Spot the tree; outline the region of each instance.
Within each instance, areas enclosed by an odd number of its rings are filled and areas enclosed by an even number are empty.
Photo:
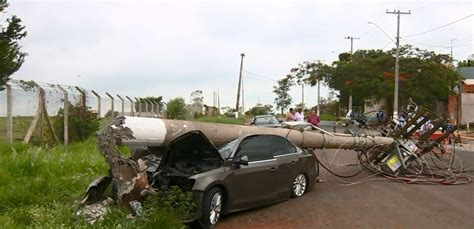
[[[183,98],[179,97],[177,98],[175,98],[168,101],[167,108],[167,114],[169,119],[185,119],[186,111],[186,106],[185,101]]]
[[[190,94],[191,98],[191,104],[195,105],[199,105],[199,106],[203,105],[203,100],[204,98],[202,94],[203,94],[202,90],[196,90],[194,91]]]
[[[288,108],[291,104],[292,102],[292,98],[289,94],[290,89],[294,84],[294,82],[288,77],[282,79],[277,81],[278,85],[273,87],[274,89],[273,91],[277,96],[274,101],[278,110],[281,110],[282,115],[284,111],[284,110]]]
[[[390,50],[385,52],[382,50],[358,50],[349,60],[346,55],[340,55],[340,59],[332,64],[331,69],[326,72],[327,76],[324,78],[329,87],[340,91],[340,102],[346,107],[347,98],[352,92],[354,106],[363,106],[366,99],[376,99],[374,100],[386,99],[387,103],[388,112],[391,113],[393,106],[393,99],[395,50]],[[406,45],[400,48],[400,59],[399,98],[400,104],[407,104],[410,97],[419,104],[430,108],[437,100],[446,101],[449,95],[454,93],[453,90],[456,83],[456,73],[446,65],[450,62],[450,56],[443,54],[437,54],[431,51],[423,50],[408,45]]]
[[[79,103],[75,105],[69,103],[68,114],[68,130],[69,142],[85,141],[92,136],[99,130],[100,126],[100,122],[97,118],[95,114],[90,111],[86,109]],[[62,107],[58,112],[53,127],[57,135],[60,139],[60,141],[64,141],[64,112]]]
[[[12,74],[19,70],[24,61],[27,54],[21,51],[21,47],[18,43],[18,41],[25,37],[28,32],[24,31],[25,27],[21,25],[21,19],[15,16],[10,17],[12,18],[7,19],[7,26],[0,31],[0,90],[2,90],[4,86],[9,79]],[[0,0],[0,14],[3,14],[8,5],[7,0]]]
[[[459,62],[458,65],[458,67],[474,67],[474,61],[470,59],[466,60],[464,60]]]
[[[268,114],[272,112],[273,106],[269,104],[264,105],[259,103],[246,112],[244,113],[247,115],[253,116],[260,115]]]
[[[159,113],[160,111],[159,109],[164,106],[162,106],[163,104],[163,97],[161,96],[156,97],[152,96],[146,96],[148,97],[138,98],[138,99],[142,109],[140,110],[147,112],[150,112],[151,110],[151,106],[148,106],[148,110],[146,111],[145,110],[145,103],[150,103],[158,104],[159,106],[160,108],[155,108],[157,109]],[[138,103],[135,103],[135,108],[138,112],[139,105]]]

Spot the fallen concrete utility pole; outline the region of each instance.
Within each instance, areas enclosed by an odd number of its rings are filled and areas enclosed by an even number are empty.
[[[247,126],[196,122],[137,117],[119,117],[98,134],[98,147],[110,168],[111,176],[99,178],[90,185],[83,203],[87,203],[102,200],[102,193],[110,182],[114,182],[117,192],[117,199],[119,204],[126,206],[133,201],[142,199],[145,194],[154,192],[148,184],[145,162],[140,159],[134,160],[127,158],[121,154],[116,146],[122,145],[148,147],[155,146],[165,147],[174,140],[187,132],[198,130],[205,134],[214,145],[218,147],[247,134],[272,134],[284,137],[302,148],[311,148],[315,149],[330,148],[357,149],[361,150],[376,146],[393,144],[393,138],[374,136],[367,136],[363,137],[347,135],[337,135],[323,132],[301,131],[292,129],[274,128],[263,128]]]
[[[128,145],[151,146],[167,146],[171,141],[185,133],[195,130],[200,130],[218,147],[235,139],[247,134],[269,134],[278,135],[286,138],[302,148],[324,149],[364,149],[376,145],[390,145],[395,140],[389,137],[373,136],[364,136],[338,135],[308,131],[301,131],[289,129],[277,128],[266,128],[250,126],[209,123],[150,118],[132,117],[124,117],[122,126],[130,128],[133,138],[122,139],[122,145]]]

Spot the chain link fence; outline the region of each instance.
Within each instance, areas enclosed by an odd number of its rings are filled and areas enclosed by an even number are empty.
[[[9,142],[18,141],[29,142],[31,139],[42,142],[46,140],[46,131],[51,131],[52,126],[58,119],[58,113],[61,111],[64,115],[64,124],[67,124],[67,109],[65,109],[65,104],[69,104],[82,106],[93,113],[101,122],[102,127],[114,118],[120,116],[163,117],[164,110],[161,104],[149,102],[139,102],[139,98],[134,98],[124,95],[113,94],[108,92],[101,92],[74,86],[51,84],[50,83],[16,80],[10,80],[5,86],[5,90],[0,91],[0,140]],[[64,143],[67,144],[68,140],[67,134],[64,134]],[[68,125],[64,125],[65,129],[64,133],[68,133],[66,129]]]

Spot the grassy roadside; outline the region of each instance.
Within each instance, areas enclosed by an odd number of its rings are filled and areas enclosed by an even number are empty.
[[[242,116],[237,119],[231,117],[219,116],[204,116],[196,119],[195,121],[202,122],[219,123],[228,124],[243,125],[245,121],[245,117],[243,116]]]
[[[127,219],[128,212],[115,208],[101,221],[92,226],[87,224],[83,218],[75,215],[78,205],[75,201],[80,200],[89,183],[99,176],[107,174],[108,168],[103,158],[97,150],[95,141],[92,139],[85,142],[72,144],[67,146],[58,146],[48,150],[17,143],[11,145],[0,143],[0,228],[73,228],[77,227],[110,228],[115,228],[119,227],[130,228],[152,227],[157,228],[179,228],[183,226],[175,215],[165,210],[157,208],[150,218],[141,218]]]

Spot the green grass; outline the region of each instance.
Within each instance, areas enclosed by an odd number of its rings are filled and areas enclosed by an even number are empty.
[[[331,114],[321,114],[320,116],[320,120],[331,121],[338,121],[339,119],[340,118]]]
[[[231,117],[227,117],[220,115],[222,116],[205,116],[197,118],[195,121],[202,122],[219,123],[228,124],[243,125],[245,121],[245,117],[243,116],[242,116],[237,119]]]
[[[17,143],[11,145],[5,144],[0,144],[0,228],[71,228],[82,227],[105,228],[139,228],[143,227],[178,228],[183,226],[174,214],[160,208],[154,210],[148,218],[141,218],[127,219],[128,211],[114,206],[104,220],[92,225],[87,224],[83,218],[75,215],[78,205],[76,201],[80,200],[89,183],[99,176],[107,174],[108,168],[103,158],[96,148],[95,140],[89,140],[82,143],[76,143],[66,146],[58,146],[48,150]]]

